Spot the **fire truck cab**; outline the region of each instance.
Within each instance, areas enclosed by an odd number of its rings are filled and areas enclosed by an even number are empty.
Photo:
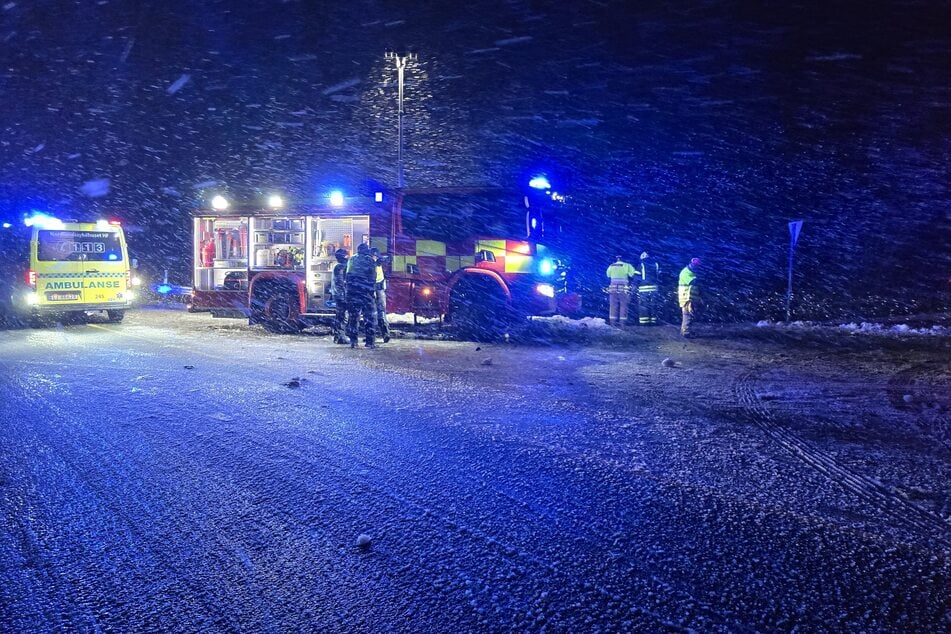
[[[507,190],[454,188],[379,192],[371,197],[344,198],[338,195],[319,205],[267,206],[197,210],[194,219],[194,286],[190,310],[211,312],[214,316],[247,316],[251,324],[257,323],[274,332],[292,332],[333,316],[335,308],[330,292],[335,250],[343,248],[352,254],[361,242],[380,249],[387,282],[387,312],[448,319],[466,336],[495,335],[527,316],[577,311],[581,300],[567,289],[567,269],[562,260],[537,239],[544,237],[544,204],[534,203],[528,195]]]

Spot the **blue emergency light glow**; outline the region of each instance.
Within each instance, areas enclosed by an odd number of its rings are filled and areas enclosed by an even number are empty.
[[[383,192],[375,192],[374,197],[375,202],[379,202],[378,203],[383,201]]]
[[[549,180],[543,175],[539,175],[532,178],[529,182],[529,187],[534,188],[532,189],[547,190],[551,188]]]
[[[336,190],[329,193],[330,205],[338,207],[344,205],[344,195],[342,191]]]
[[[172,287],[167,284],[160,284],[156,289],[158,293],[164,295],[168,294],[172,291]]]
[[[5,222],[1,224],[4,229],[8,229],[12,227],[11,223]]]
[[[553,262],[549,259],[542,259],[539,265],[539,273],[544,276],[551,275],[554,269]]]
[[[30,227],[37,226],[44,229],[62,229],[63,225],[62,221],[44,212],[36,210],[32,210],[29,216],[24,217],[24,221],[25,226]]]
[[[109,253],[107,257],[109,261],[116,261],[120,258],[117,254],[113,253]]]

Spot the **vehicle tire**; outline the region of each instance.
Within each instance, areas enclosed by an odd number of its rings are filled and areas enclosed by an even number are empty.
[[[251,326],[266,323],[266,318],[265,309],[266,299],[269,292],[269,287],[263,284],[260,288],[255,289],[255,293],[251,296],[249,304],[250,309],[249,322]]]
[[[488,342],[502,339],[511,329],[516,320],[516,316],[502,288],[494,280],[486,279],[463,280],[453,289],[450,299],[449,315],[453,330],[459,338],[482,342]]]
[[[289,292],[280,292],[268,299],[263,310],[265,314],[263,325],[269,332],[285,334],[300,332],[302,326],[299,320],[299,307],[296,298]]]
[[[110,323],[118,323],[122,321],[125,314],[125,310],[107,310],[107,318]]]

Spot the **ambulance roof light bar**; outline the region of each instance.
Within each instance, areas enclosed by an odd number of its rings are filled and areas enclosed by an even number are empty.
[[[64,226],[62,221],[42,211],[33,210],[30,215],[24,218],[24,222],[25,226],[30,227],[37,226],[38,228],[50,230],[63,229]]]

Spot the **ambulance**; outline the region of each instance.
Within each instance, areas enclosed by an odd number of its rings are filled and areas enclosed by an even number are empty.
[[[126,238],[118,221],[81,222],[70,220],[61,220],[43,213],[35,213],[24,220],[28,241],[22,233],[4,239],[4,268],[17,278],[11,285],[8,279],[3,290],[8,291],[0,302],[17,315],[28,319],[33,326],[40,326],[50,318],[75,319],[94,311],[104,312],[110,322],[120,322],[133,301],[132,278]]]

